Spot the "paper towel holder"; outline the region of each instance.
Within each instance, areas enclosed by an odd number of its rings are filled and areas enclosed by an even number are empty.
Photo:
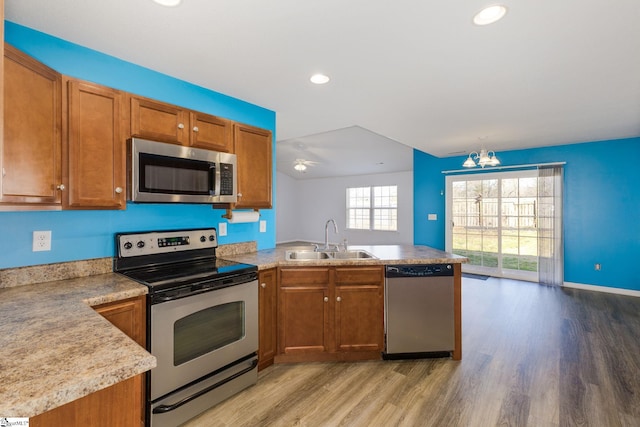
[[[227,219],[228,220],[232,220],[233,216],[233,211],[230,207],[229,209],[226,209],[226,214],[222,215],[222,217]],[[255,208],[252,210],[259,213],[259,209],[255,209]]]

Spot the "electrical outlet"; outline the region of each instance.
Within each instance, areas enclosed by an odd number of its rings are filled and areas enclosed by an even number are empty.
[[[594,268],[596,271],[600,271],[601,269],[601,265],[600,263],[596,263],[594,264]]]
[[[51,251],[51,239],[52,233],[49,229],[49,231],[33,231],[32,250],[33,252],[40,251]]]
[[[267,228],[267,225],[265,220],[261,220],[259,223],[259,230],[261,233],[265,233]]]
[[[218,224],[218,236],[226,236],[227,234],[227,223],[225,222]]]

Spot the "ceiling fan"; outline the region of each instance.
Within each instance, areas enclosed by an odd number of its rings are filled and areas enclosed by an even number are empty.
[[[308,166],[313,166],[317,164],[317,162],[309,160],[300,159],[296,159],[293,163],[294,164],[293,168],[303,174],[306,170]]]

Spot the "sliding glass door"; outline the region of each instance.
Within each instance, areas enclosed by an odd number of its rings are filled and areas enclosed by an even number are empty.
[[[468,257],[470,261],[462,266],[465,272],[538,281],[538,214],[537,209],[538,181],[536,169],[524,171],[489,173],[470,175],[447,176],[447,219],[449,226],[446,235],[446,243],[447,251]]]

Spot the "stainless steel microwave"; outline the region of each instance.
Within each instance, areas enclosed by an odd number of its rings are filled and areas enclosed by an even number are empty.
[[[127,191],[128,199],[135,202],[156,203],[237,203],[236,155],[232,154],[146,140],[138,138],[133,138],[128,141],[127,154]]]

